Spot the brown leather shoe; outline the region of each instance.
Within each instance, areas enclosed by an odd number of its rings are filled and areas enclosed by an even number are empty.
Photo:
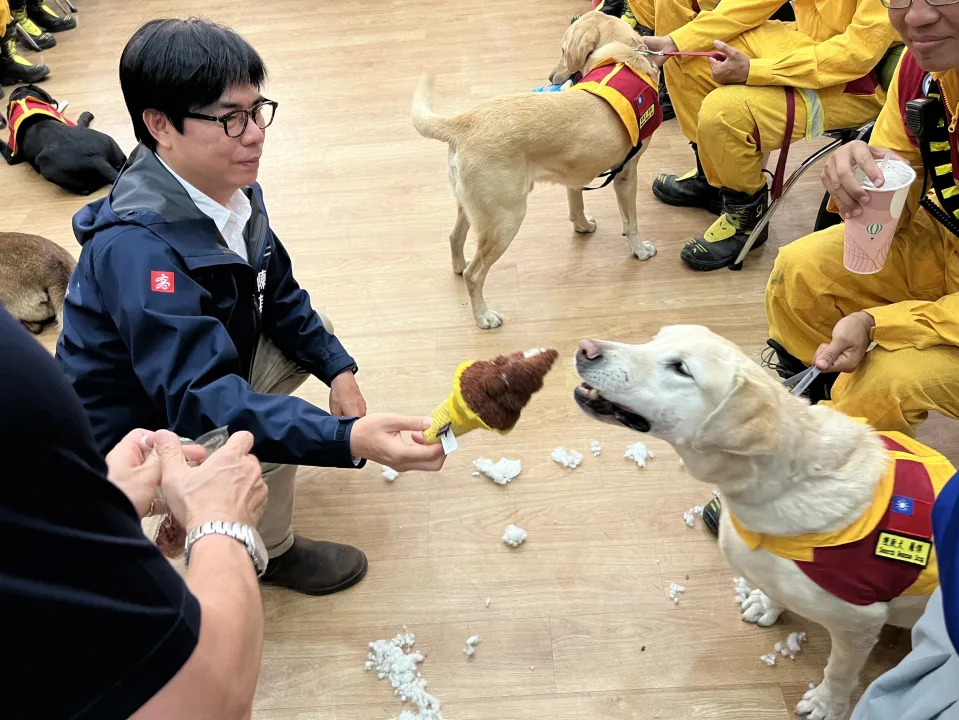
[[[362,580],[368,569],[368,562],[364,553],[356,548],[331,542],[317,541],[294,535],[294,543],[287,552],[270,560],[261,581],[265,584],[282,586],[298,592],[315,596],[332,594],[347,589]]]

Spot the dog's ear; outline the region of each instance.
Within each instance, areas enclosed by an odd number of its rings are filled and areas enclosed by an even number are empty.
[[[778,449],[781,439],[778,406],[772,389],[754,379],[749,378],[741,369],[737,373],[731,390],[716,409],[711,413],[693,439],[691,444],[693,449],[700,452],[715,449],[738,455],[758,455],[769,454]]]
[[[583,70],[587,57],[598,47],[600,40],[600,30],[595,24],[585,23],[582,29],[577,29],[578,22],[573,28],[569,44],[566,51],[566,66],[571,73]]]

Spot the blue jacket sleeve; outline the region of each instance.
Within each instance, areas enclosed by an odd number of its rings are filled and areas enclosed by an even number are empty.
[[[210,294],[190,277],[177,253],[150,232],[142,229],[123,232],[99,249],[92,262],[102,302],[129,348],[135,373],[154,403],[165,409],[171,429],[182,436],[195,437],[215,427],[228,426],[230,431],[247,430],[255,437],[253,451],[262,462],[355,468],[349,447],[353,418],[337,418],[296,397],[255,392],[241,375],[239,355],[225,327],[208,312],[214,302]],[[151,292],[151,271],[165,271],[173,273],[173,292]]]
[[[328,332],[312,306],[308,292],[300,287],[293,276],[291,258],[275,235],[271,234],[273,252],[268,271],[266,292],[270,294],[271,302],[265,303],[262,321],[264,334],[289,358],[296,361],[302,368],[329,385],[336,376],[355,367],[355,361],[347,352],[336,336]]]
[[[933,508],[933,517],[934,537],[945,621],[948,634],[954,648],[959,652],[959,472],[945,486],[940,493]]]

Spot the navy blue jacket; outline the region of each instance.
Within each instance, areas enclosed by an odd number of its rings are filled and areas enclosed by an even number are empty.
[[[57,356],[89,415],[99,449],[105,453],[132,428],[167,429],[191,438],[217,427],[250,431],[255,437],[254,454],[266,462],[355,468],[348,445],[354,418],[336,418],[299,398],[254,392],[248,383],[260,334],[266,336],[287,357],[328,385],[340,372],[355,371],[355,362],[335,336],[328,333],[311,305],[309,295],[294,280],[289,255],[271,230],[258,184],[246,189],[254,211],[245,231],[249,263],[227,248],[213,221],[199,211],[178,181],[164,168],[153,152],[141,146],[134,152],[108,197],[84,206],[73,219],[74,231],[83,249],[69,284]]]

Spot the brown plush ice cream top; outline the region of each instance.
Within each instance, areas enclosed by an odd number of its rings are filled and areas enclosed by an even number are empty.
[[[491,428],[504,431],[512,429],[518,421],[522,410],[528,403],[534,393],[542,388],[545,375],[549,372],[558,356],[557,350],[550,348],[515,352],[511,354],[498,356],[492,360],[476,362],[465,369],[460,380],[461,391],[468,406]]]

